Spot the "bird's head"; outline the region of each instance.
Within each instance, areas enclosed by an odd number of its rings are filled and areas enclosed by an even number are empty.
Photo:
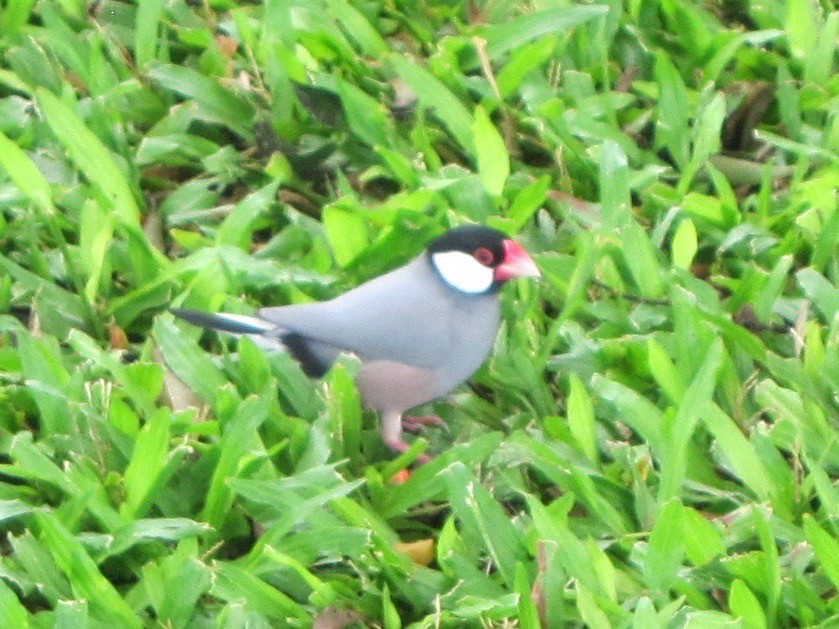
[[[487,227],[476,225],[468,225],[452,229],[431,242],[426,251],[433,267],[445,283],[457,291],[468,294],[484,294],[497,291],[505,281],[518,277],[540,277],[540,271],[528,253],[515,241],[506,237],[502,232]]]

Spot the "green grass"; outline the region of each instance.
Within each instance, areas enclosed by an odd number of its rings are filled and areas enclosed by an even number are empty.
[[[839,15],[827,0],[565,2],[352,0],[162,1],[5,0],[0,15],[0,539],[0,618],[4,627],[202,627],[337,626],[491,627],[832,627],[839,624],[839,262],[839,75],[836,71]],[[504,288],[504,324],[493,357],[470,383],[428,409],[446,418],[450,430],[433,430],[396,460],[379,438],[375,417],[360,408],[349,361],[312,383],[286,355],[265,356],[247,341],[234,345],[171,318],[167,305],[249,313],[255,306],[325,299],[408,260],[446,226],[469,221],[488,223],[520,238],[544,270],[543,281]],[[437,457],[401,483],[394,479],[425,447]]]

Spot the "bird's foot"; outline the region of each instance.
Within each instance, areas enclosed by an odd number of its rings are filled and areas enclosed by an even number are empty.
[[[403,417],[402,422],[403,429],[409,432],[418,432],[428,426],[440,426],[445,425],[444,421],[439,417],[434,415],[421,415],[419,416],[407,416]]]
[[[411,445],[400,438],[399,439],[387,440],[387,445],[393,450],[400,453],[403,453],[410,449]],[[416,459],[418,463],[424,464],[431,461],[432,457],[421,452]]]

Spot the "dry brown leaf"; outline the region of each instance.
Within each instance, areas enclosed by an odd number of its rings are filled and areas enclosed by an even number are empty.
[[[411,542],[401,542],[396,544],[395,549],[409,556],[413,562],[419,565],[426,566],[430,565],[434,559],[435,555],[435,541],[432,537]]]
[[[365,616],[354,610],[345,610],[334,607],[327,607],[316,616],[313,620],[313,629],[341,629],[355,623],[363,622]]]
[[[397,472],[391,477],[390,482],[393,484],[402,484],[406,482],[411,476],[411,471],[405,468],[403,468]]]
[[[113,324],[108,327],[109,342],[111,349],[126,350],[129,346],[129,342],[125,332],[120,326]]]
[[[233,57],[238,47],[238,41],[231,37],[222,35],[216,36],[216,45],[220,53],[225,57],[229,59]]]

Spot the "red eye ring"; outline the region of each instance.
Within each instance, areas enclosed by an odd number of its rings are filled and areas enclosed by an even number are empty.
[[[495,257],[491,250],[485,247],[480,247],[473,252],[473,257],[481,264],[485,266],[490,266],[495,262]]]

